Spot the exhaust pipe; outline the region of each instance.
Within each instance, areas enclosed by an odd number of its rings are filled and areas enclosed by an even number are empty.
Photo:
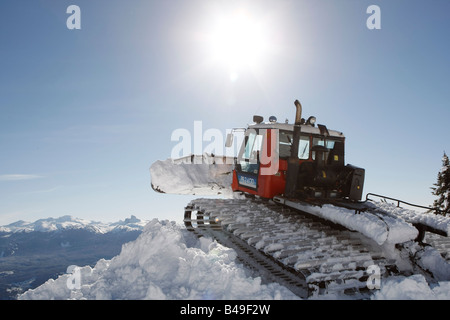
[[[300,125],[302,121],[302,106],[299,100],[295,100],[294,105],[295,103],[296,108],[295,125]]]
[[[302,108],[301,103],[297,100],[295,100],[296,112],[295,123],[293,131],[293,141],[291,147],[291,153],[288,159],[287,175],[286,179],[285,188],[285,196],[289,198],[296,198],[296,193],[297,181],[299,169],[299,162],[298,153],[300,137],[301,132],[302,116]]]

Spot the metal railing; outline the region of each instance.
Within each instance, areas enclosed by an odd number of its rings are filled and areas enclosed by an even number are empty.
[[[439,214],[443,214],[441,210],[430,207],[414,204],[398,199],[386,196],[373,193],[367,193],[366,197],[366,201],[369,200],[373,201],[373,199],[370,199],[369,196],[372,196],[384,199],[385,201],[388,200],[396,201],[397,203],[397,207],[400,207],[400,203],[402,203],[406,205],[420,208],[425,209],[426,209],[429,211],[434,211]]]

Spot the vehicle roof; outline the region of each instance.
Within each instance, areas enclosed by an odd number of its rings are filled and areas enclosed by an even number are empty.
[[[293,131],[294,127],[294,124],[282,123],[276,123],[264,122],[262,123],[249,125],[249,128],[256,129],[278,129],[282,130]],[[315,126],[303,124],[301,126],[300,124],[301,130],[301,132],[313,134],[321,135],[321,132],[318,126]],[[328,132],[331,137],[336,137],[343,138],[345,137],[343,133],[339,131],[333,130],[328,129]]]

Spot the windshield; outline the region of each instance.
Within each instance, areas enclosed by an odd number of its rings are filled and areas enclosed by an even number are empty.
[[[239,158],[239,162],[242,171],[257,174],[259,169],[258,162],[258,152],[260,152],[262,147],[263,136],[258,134],[253,130],[249,130],[246,136],[245,141],[245,148],[241,151],[241,155]]]

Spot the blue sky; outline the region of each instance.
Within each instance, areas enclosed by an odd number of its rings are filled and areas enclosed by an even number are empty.
[[[423,204],[431,204],[434,199],[429,189],[436,180],[444,150],[449,152],[450,50],[450,2],[446,0],[384,1],[328,0],[262,1],[218,1],[182,0],[165,1],[83,0],[63,1],[47,0],[3,0],[0,8],[0,226],[20,219],[31,221],[52,216],[70,215],[96,220],[115,221],[133,214],[141,218],[181,218],[184,206],[190,197],[157,194],[150,189],[149,167],[155,160],[168,158],[176,142],[171,141],[171,133],[178,128],[193,130],[194,121],[202,120],[204,129],[215,128],[224,131],[229,128],[245,126],[255,114],[293,120],[295,98],[302,102],[305,115],[314,114],[320,122],[347,135],[346,162],[366,168],[365,192],[376,192]],[[227,20],[237,13],[244,13],[258,28],[264,47],[232,66],[226,57],[218,57],[212,48],[222,45],[214,34],[218,22]],[[66,8],[73,3],[81,8],[81,30],[68,30]],[[368,30],[366,8],[373,3],[381,8],[381,30]]]

